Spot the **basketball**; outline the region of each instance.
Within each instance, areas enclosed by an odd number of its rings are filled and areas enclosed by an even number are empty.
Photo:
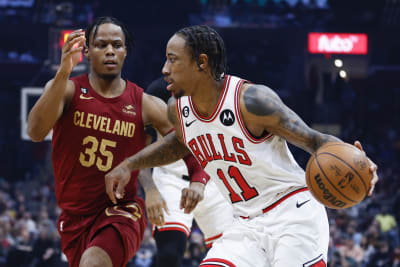
[[[369,163],[365,154],[356,147],[348,143],[336,142],[332,142],[320,147],[310,158],[307,164],[306,171],[306,181],[309,189],[313,196],[321,203],[329,208],[338,209],[342,209],[350,207],[362,201],[366,196],[370,187],[370,182],[373,176],[369,169]]]

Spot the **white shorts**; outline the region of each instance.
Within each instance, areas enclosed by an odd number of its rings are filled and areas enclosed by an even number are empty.
[[[156,185],[166,202],[170,214],[164,214],[165,221],[165,225],[161,227],[157,227],[158,231],[176,230],[184,232],[188,237],[190,234],[193,218],[195,219],[200,229],[203,233],[207,247],[211,246],[212,242],[219,238],[224,230],[233,222],[233,210],[231,204],[222,196],[214,182],[210,180],[206,186],[203,200],[199,202],[192,214],[185,214],[180,208],[180,201],[182,189],[189,186],[189,181],[184,180],[182,177],[166,171],[166,167],[153,169],[153,178]]]
[[[215,242],[205,258],[200,265],[202,267],[210,266],[265,267],[277,267],[288,266],[305,267],[312,266],[319,267],[326,266],[329,237],[329,225],[325,207],[318,203],[307,190],[296,194],[283,201],[279,205],[265,213],[251,219],[236,218],[232,226],[224,232],[224,236]]]

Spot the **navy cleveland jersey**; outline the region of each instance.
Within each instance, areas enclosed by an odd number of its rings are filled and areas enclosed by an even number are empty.
[[[127,80],[126,88],[120,96],[112,98],[106,98],[101,96],[90,86],[87,74],[77,77],[71,78],[75,85],[75,93],[67,109],[54,126],[53,139],[53,152],[52,156],[55,179],[55,187],[58,204],[64,211],[74,214],[93,214],[112,204],[105,192],[105,174],[126,158],[140,151],[145,146],[145,136],[142,115],[142,103],[143,89]],[[138,171],[134,171],[129,183],[125,188],[125,195],[122,202],[133,200],[137,193],[137,177]]]

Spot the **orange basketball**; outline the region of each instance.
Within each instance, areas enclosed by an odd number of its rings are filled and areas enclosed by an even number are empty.
[[[351,144],[339,142],[332,142],[320,147],[309,159],[306,169],[306,180],[309,190],[317,200],[329,208],[338,209],[342,209],[350,207],[362,201],[366,196],[370,187],[370,182],[373,176],[369,169],[369,165],[368,160],[364,153]]]

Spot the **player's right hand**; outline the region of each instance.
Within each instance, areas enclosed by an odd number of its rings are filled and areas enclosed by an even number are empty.
[[[145,204],[148,218],[151,223],[157,226],[161,226],[164,225],[165,221],[164,214],[164,210],[169,216],[169,213],[166,202],[157,189],[149,191],[146,192]]]
[[[61,62],[59,71],[64,71],[67,73],[71,73],[73,68],[78,64],[81,57],[81,53],[83,48],[84,48],[85,42],[86,40],[84,31],[82,29],[78,29],[68,35],[67,39],[62,49]]]
[[[114,204],[117,204],[117,199],[122,199],[124,195],[124,190],[125,186],[129,183],[131,176],[131,172],[127,165],[128,164],[125,160],[117,166],[108,173],[105,176],[105,180],[106,192],[110,199]]]
[[[370,163],[369,171],[373,174],[373,177],[370,184],[369,193],[368,191],[368,196],[370,196],[373,194],[375,187],[376,184],[379,180],[378,173],[377,175],[378,166],[368,157],[367,156],[360,142],[359,141],[355,141],[354,144],[358,149],[362,151],[367,158],[369,163]]]

